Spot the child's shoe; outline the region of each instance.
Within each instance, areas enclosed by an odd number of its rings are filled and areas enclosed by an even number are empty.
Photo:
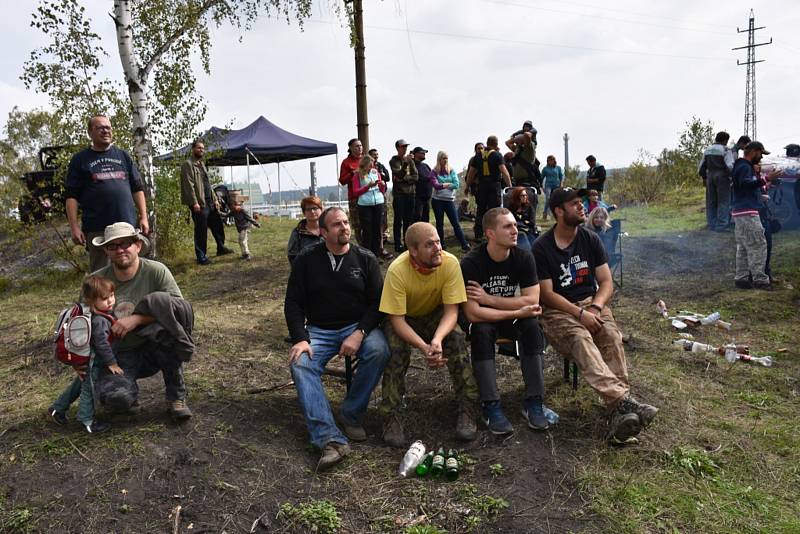
[[[249,254],[243,254],[242,257],[243,260],[250,261],[252,258],[253,257]]]
[[[110,429],[111,427],[110,423],[95,420],[89,424],[84,424],[85,428],[88,433],[101,433],[106,431]]]
[[[57,411],[56,409],[51,406],[48,410],[48,414],[55,423],[59,425],[67,425],[69,421],[65,413]]]

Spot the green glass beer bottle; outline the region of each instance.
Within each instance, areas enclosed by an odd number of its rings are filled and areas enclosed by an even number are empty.
[[[433,452],[429,451],[424,457],[420,463],[416,467],[416,473],[418,477],[425,477],[430,471],[432,463],[433,456]]]
[[[459,465],[458,456],[456,450],[450,449],[447,454],[447,457],[445,461],[445,476],[448,481],[454,481],[458,478],[459,474]]]
[[[443,447],[440,447],[434,455],[432,459],[430,471],[432,477],[437,477],[441,475],[444,471],[445,465],[445,451]]]

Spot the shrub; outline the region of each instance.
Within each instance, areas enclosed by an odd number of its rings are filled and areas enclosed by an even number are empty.
[[[665,175],[659,171],[654,164],[652,154],[640,148],[637,159],[626,169],[614,175],[614,179],[607,182],[607,194],[621,204],[640,203],[652,203],[663,199],[667,190]]]

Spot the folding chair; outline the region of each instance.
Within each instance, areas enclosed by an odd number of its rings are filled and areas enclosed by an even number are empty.
[[[618,282],[614,282],[621,288],[623,285],[623,261],[622,238],[626,235],[622,230],[622,221],[625,219],[614,219],[610,221],[612,227],[607,231],[598,235],[603,244],[609,259],[609,267],[612,272],[612,279],[616,273],[618,277]]]

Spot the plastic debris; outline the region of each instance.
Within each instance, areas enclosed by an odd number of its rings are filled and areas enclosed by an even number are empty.
[[[689,339],[681,338],[673,341],[672,344],[681,348],[685,351],[700,353],[716,353],[725,357],[726,361],[733,363],[737,361],[760,364],[765,367],[771,367],[774,362],[771,356],[757,356],[749,354],[750,350],[748,345],[737,345],[732,343],[721,347],[715,347],[709,344],[700,343]]]
[[[663,316],[666,320],[669,316],[668,311],[665,302],[662,300],[658,300],[656,304],[656,308],[657,312]]]

